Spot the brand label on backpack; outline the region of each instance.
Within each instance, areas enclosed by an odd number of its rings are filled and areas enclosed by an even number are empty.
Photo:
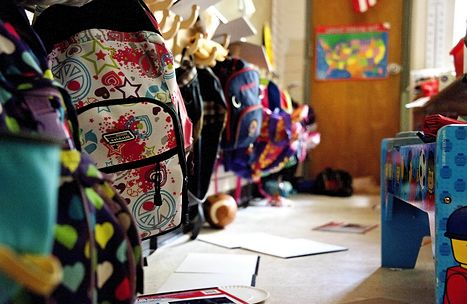
[[[133,140],[136,138],[131,131],[132,130],[123,130],[125,131],[121,131],[112,133],[103,134],[103,138],[105,139],[108,144],[116,144],[125,142]]]

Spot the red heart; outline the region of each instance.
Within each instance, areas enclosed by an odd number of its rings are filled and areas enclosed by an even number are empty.
[[[125,278],[118,286],[115,292],[116,299],[120,301],[130,300],[131,296],[130,283],[128,279],[129,278]]]
[[[122,192],[126,189],[126,185],[123,183],[120,183],[114,187],[121,193],[119,194],[124,193]]]

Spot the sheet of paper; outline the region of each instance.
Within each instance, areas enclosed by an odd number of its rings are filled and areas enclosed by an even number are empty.
[[[324,231],[334,232],[357,233],[362,234],[377,227],[379,225],[375,224],[364,224],[354,223],[336,222],[332,221],[323,225],[313,228],[313,230]]]
[[[239,248],[284,258],[288,258],[309,255],[347,250],[347,248],[340,246],[315,241],[306,239],[296,239],[277,236],[265,233],[243,233],[235,236],[235,241]],[[220,232],[215,234],[215,237],[210,238],[208,242],[225,247],[224,245],[226,241],[223,237],[224,233]],[[227,240],[230,236],[226,236]],[[200,240],[205,241],[201,237]]]
[[[237,273],[186,273],[174,272],[167,280],[157,291],[157,293],[175,291],[206,288],[221,286],[242,285],[251,286],[255,279],[255,275],[241,272]]]
[[[259,261],[259,256],[250,254],[221,254],[199,253],[190,253],[176,270],[175,272],[208,273],[222,273],[226,274],[235,273],[239,273],[256,274]]]
[[[243,244],[242,248],[249,250],[258,252],[283,258],[288,258],[309,255],[319,254],[347,250],[347,248],[340,246],[304,239],[291,239],[274,236],[268,236],[258,240],[250,239]]]
[[[238,248],[240,248],[242,239],[241,240],[242,235],[240,234],[228,234],[221,232],[217,232],[219,233],[199,234],[197,240],[198,240],[214,244],[223,247],[231,249]]]

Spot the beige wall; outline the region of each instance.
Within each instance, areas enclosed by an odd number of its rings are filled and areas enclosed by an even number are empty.
[[[254,36],[247,37],[247,41],[253,43],[260,45],[262,44],[262,33],[264,22],[266,21],[270,22],[271,18],[271,4],[272,0],[254,0],[255,8],[256,6],[256,11],[254,15],[250,19],[250,20],[257,30],[257,34]]]
[[[305,102],[304,97],[305,86],[304,83],[304,77],[306,69],[305,52],[307,40],[306,39],[306,0],[273,0],[272,21],[272,31],[275,59],[276,71],[278,76],[280,86],[286,89],[292,85],[293,87],[288,91],[295,100]]]
[[[257,31],[256,35],[245,38],[249,42],[257,44],[262,44],[262,28],[265,21],[271,21],[271,0],[252,0],[256,8],[256,11],[249,19]],[[228,20],[232,20],[238,18],[242,16],[242,12],[238,8],[238,0],[223,0],[216,4],[215,6]]]
[[[246,39],[251,43],[262,44],[262,24],[267,20],[271,23],[275,58],[275,71],[278,76],[278,83],[286,89],[290,84],[296,86],[290,92],[293,97],[298,100],[303,100],[305,93],[304,77],[306,70],[306,56],[305,52],[307,40],[306,33],[306,0],[253,0],[256,7],[256,13],[250,18],[259,33]],[[427,6],[430,0],[411,0],[413,6],[412,11],[410,65],[411,70],[430,68],[425,61],[426,48]],[[451,29],[453,25],[455,0],[443,0],[448,9],[447,13],[445,34],[446,46],[441,52],[446,58],[447,66],[450,62],[449,53],[453,37]],[[230,12],[225,14],[230,17],[240,14],[236,9],[238,0],[222,0],[216,7],[221,7],[223,12]]]
[[[412,13],[411,36],[411,44],[410,61],[411,69],[421,69],[425,67],[425,55],[424,51],[425,45],[425,35],[423,35],[424,31],[426,27],[426,22],[425,13],[427,8],[427,4],[426,0],[414,0],[412,9],[413,15]]]

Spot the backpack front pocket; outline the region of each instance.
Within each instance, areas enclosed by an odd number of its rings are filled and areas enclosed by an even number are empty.
[[[133,98],[135,99],[101,101],[78,109],[78,117],[81,130],[81,143],[83,148],[91,157],[102,172],[114,174],[114,185],[121,195],[126,200],[138,226],[142,239],[167,232],[180,226],[184,210],[182,196],[185,189],[185,181],[186,171],[183,141],[177,116],[171,107],[163,102],[146,98]]]
[[[236,123],[235,141],[234,148],[239,148],[246,147],[255,142],[260,133],[261,129],[262,119],[262,104],[247,107],[241,112]]]

